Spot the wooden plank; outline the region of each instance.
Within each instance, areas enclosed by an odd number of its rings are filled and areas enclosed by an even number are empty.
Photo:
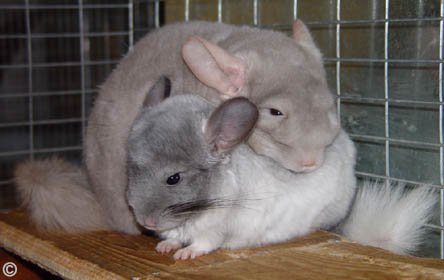
[[[348,241],[337,235],[320,231],[303,238],[292,240],[286,243],[241,250],[221,250],[191,261],[174,261],[171,255],[161,255],[155,252],[156,238],[147,236],[132,236],[111,232],[98,232],[72,235],[61,233],[51,233],[39,231],[30,224],[25,212],[14,211],[7,214],[0,214],[0,246],[56,274],[68,279],[129,279],[134,276],[143,279],[273,279],[319,279],[330,278],[353,279],[367,279],[371,278],[384,279],[417,278],[444,279],[444,261],[395,255],[380,249],[362,246]]]
[[[14,270],[13,268],[7,269],[8,276],[14,274],[14,276],[8,278],[10,279],[17,280],[21,279],[30,280],[42,280],[47,279],[52,276],[52,275],[31,263],[24,260],[0,248],[0,279],[7,279],[8,277],[2,278],[2,271],[3,265],[6,265],[7,263],[11,263],[15,264],[17,268]]]

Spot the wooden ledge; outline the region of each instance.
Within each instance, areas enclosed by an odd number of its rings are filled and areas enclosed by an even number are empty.
[[[132,236],[111,232],[99,232],[71,235],[59,233],[56,234],[38,231],[30,224],[25,212],[13,211],[6,214],[0,212],[0,246],[34,263],[55,274],[68,279],[132,279],[198,279],[323,279],[327,278],[348,279],[388,279],[411,278],[444,279],[444,260],[425,259],[395,255],[379,249],[359,245],[348,241],[337,235],[319,231],[308,236],[280,244],[244,250],[221,250],[190,261],[174,261],[171,255],[160,255],[153,250],[158,241],[156,238],[144,236]]]

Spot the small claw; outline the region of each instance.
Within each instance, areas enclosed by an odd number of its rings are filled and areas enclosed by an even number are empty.
[[[195,258],[206,254],[207,252],[191,247],[193,246],[188,246],[177,251],[174,255],[174,259],[176,260],[180,260],[195,259]]]
[[[182,245],[178,242],[174,240],[165,240],[160,242],[159,242],[156,247],[156,251],[162,254],[166,254],[178,249],[182,247]]]

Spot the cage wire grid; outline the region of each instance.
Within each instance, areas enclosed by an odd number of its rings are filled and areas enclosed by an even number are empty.
[[[337,108],[343,125],[357,144],[359,153],[365,152],[379,154],[382,159],[370,161],[358,158],[357,176],[364,178],[392,180],[413,185],[426,184],[439,189],[439,208],[438,219],[427,226],[440,232],[440,257],[444,258],[444,184],[443,101],[443,1],[408,1],[409,5],[416,4],[417,16],[396,17],[393,11],[399,8],[399,0],[366,0],[371,16],[367,18],[356,18],[340,15],[353,3],[349,0],[334,0],[322,1],[290,0],[279,1],[253,0],[238,1],[222,0],[188,0],[166,1],[158,0],[90,1],[86,0],[46,1],[42,0],[0,1],[0,30],[0,41],[3,53],[0,57],[0,111],[0,137],[0,178],[0,209],[14,207],[12,170],[15,163],[26,158],[37,158],[57,154],[79,161],[81,156],[81,139],[84,133],[90,106],[100,84],[126,51],[130,50],[135,42],[147,32],[171,21],[206,19],[221,22],[246,24],[290,32],[292,19],[302,18],[311,29],[323,52],[331,89],[337,96]],[[420,108],[431,108],[436,111],[437,141],[432,141],[428,138],[400,137],[393,119],[396,106],[403,106],[409,110]],[[393,91],[392,79],[396,79],[395,65],[408,68],[437,67],[432,74],[436,99],[407,98]],[[421,53],[407,57],[392,55],[400,49],[394,49],[391,35],[392,27],[404,24],[416,25],[416,44],[424,44],[424,37],[437,43],[436,54],[428,56]],[[411,177],[394,168],[400,161],[392,160],[399,145],[419,152],[414,155],[413,160],[419,159],[422,151],[431,151],[436,161],[427,166],[436,165],[432,180],[424,176]],[[349,94],[347,80],[350,65],[362,65],[366,68],[381,67],[380,91],[384,94],[367,96]],[[372,37],[378,39],[382,46],[380,56],[344,56],[350,48],[347,43],[347,29],[363,27],[368,29]],[[55,39],[72,40],[79,46],[71,60],[43,59],[39,58],[42,47],[38,41]],[[78,78],[72,86],[42,87],[41,79],[51,79],[51,71],[75,67]],[[50,12],[67,13],[73,23],[68,24],[65,29],[44,30],[39,28],[37,18]],[[283,5],[287,16],[283,21],[273,22],[264,19],[276,3]],[[24,79],[18,88],[8,89],[6,73],[20,71]],[[250,15],[240,22],[230,17],[233,2],[244,3],[240,6]],[[94,41],[101,41],[105,47],[117,42],[120,47],[117,51],[105,49],[106,55],[94,55]],[[74,107],[78,112],[66,115],[59,113],[45,113],[41,107],[61,105],[64,109]],[[22,20],[20,32],[6,28],[8,19],[2,21],[1,17],[7,18],[10,12]],[[15,50],[7,47],[7,41],[21,41],[23,54],[15,60],[10,58]],[[307,15],[313,10],[310,5],[319,5],[330,10],[325,17],[311,18]],[[381,122],[380,133],[369,133],[364,127],[371,124],[372,120]],[[94,18],[107,19],[104,30],[94,30]],[[419,31],[430,24],[436,30],[432,38],[424,35]],[[53,141],[57,133],[68,135],[64,139],[45,146],[40,142]],[[119,16],[119,28],[113,28],[111,21],[115,11]],[[373,118],[371,108],[377,108],[382,115],[377,118]],[[175,11],[169,20],[165,19],[168,7]],[[433,6],[436,12],[431,15],[426,13],[425,7]],[[324,30],[329,40],[324,39],[315,31]],[[368,105],[368,116],[358,114],[364,107]],[[21,142],[25,139],[27,144],[11,146],[10,142]],[[201,15],[211,9],[212,17],[206,18]],[[48,78],[40,75],[40,69],[46,69]],[[376,144],[380,146],[379,150],[367,147]],[[42,138],[42,131],[49,134]],[[377,44],[369,40],[368,45]],[[18,114],[11,110],[22,110]],[[63,99],[72,100],[65,104]],[[369,70],[369,76],[376,74]],[[52,103],[46,106],[44,100]],[[65,139],[72,138],[76,141],[69,141]]]

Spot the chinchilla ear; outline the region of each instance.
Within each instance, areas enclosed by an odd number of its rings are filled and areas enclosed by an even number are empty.
[[[171,83],[170,79],[165,76],[161,76],[151,88],[145,98],[144,103],[143,102],[144,107],[150,107],[154,106],[158,104],[170,96],[171,90]]]
[[[295,20],[293,23],[293,29],[292,27],[293,35],[293,39],[298,43],[304,45],[308,47],[312,50],[312,54],[313,54],[320,60],[322,60],[322,55],[317,46],[311,35],[309,30],[305,24],[300,20]]]
[[[308,29],[304,23],[300,20],[295,20],[293,23],[292,31],[293,39],[297,42],[312,46],[316,48],[316,45]]]
[[[246,63],[240,58],[235,56],[217,45],[197,36],[193,36],[182,46],[182,56],[186,64],[196,77],[196,78],[209,87],[216,89],[220,93],[232,97],[239,96],[240,92],[246,83]]]
[[[206,124],[204,132],[206,142],[210,145],[213,153],[220,154],[233,148],[244,141],[249,135],[256,123],[258,118],[258,108],[246,98],[242,97],[237,97],[226,101],[223,103],[212,112]]]

